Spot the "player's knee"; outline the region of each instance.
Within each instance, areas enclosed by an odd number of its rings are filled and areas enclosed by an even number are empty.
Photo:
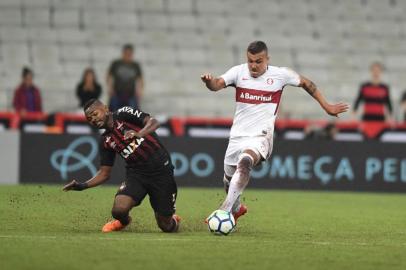
[[[125,208],[118,207],[114,207],[112,210],[112,214],[113,218],[118,219],[116,220],[121,220],[127,217],[129,213],[129,210]]]
[[[248,155],[242,155],[239,159],[237,166],[237,171],[243,176],[249,176],[249,174],[253,166],[253,158]]]
[[[168,233],[176,232],[178,228],[178,225],[176,221],[171,217],[167,217],[157,216],[157,224],[158,226],[163,232]]]

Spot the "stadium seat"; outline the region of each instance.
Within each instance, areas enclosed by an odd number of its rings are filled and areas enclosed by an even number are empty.
[[[0,29],[0,39],[2,43],[10,43],[17,42],[15,43],[22,42],[26,43],[28,39],[28,35],[26,29],[24,28],[18,27],[14,27],[2,26]]]
[[[79,10],[77,9],[70,9],[56,8],[53,13],[52,20],[53,25],[57,28],[72,28],[79,29],[80,15]]]
[[[90,10],[85,10],[83,14],[83,19],[84,27],[87,28],[92,28],[90,29],[97,28],[108,29],[110,24],[110,13],[106,10],[100,10],[88,9]]]
[[[58,33],[59,32],[54,29],[44,28],[33,28],[28,31],[28,40],[33,44],[42,44],[46,45],[51,43],[52,44],[57,44],[58,42]]]
[[[168,16],[164,14],[153,14],[143,13],[141,14],[140,15],[141,25],[142,29],[150,30],[151,31],[157,29],[164,30],[168,30],[169,22]]]
[[[71,61],[78,62],[88,62],[91,58],[90,50],[89,47],[85,46],[77,45],[62,45],[61,48],[61,57],[62,61],[69,62],[73,62]]]
[[[51,0],[21,0],[21,5],[25,8],[42,8],[46,9],[50,8],[50,4]],[[17,0],[16,2],[18,2]]]
[[[19,44],[21,43],[14,44],[8,43],[10,44],[3,44],[1,48],[2,49],[2,53],[3,63],[8,67],[12,66],[13,67],[21,67],[24,65],[29,65],[30,63],[29,50],[27,44]]]
[[[135,4],[135,7],[137,11],[142,12],[163,12],[164,10],[164,1],[162,0],[156,0],[152,1],[148,0],[137,0]]]
[[[42,26],[43,27],[50,27],[50,17],[51,17],[50,13],[50,9],[45,8],[26,8],[24,14],[24,25],[29,28]]]
[[[190,14],[173,14],[173,15],[169,17],[170,27],[171,31],[196,31],[197,29],[197,25],[196,18],[194,15]]]
[[[75,29],[64,29],[63,31],[59,31],[57,32],[59,41],[62,45],[69,44],[73,44],[82,46],[86,46],[88,42],[88,38],[87,33],[81,30]]]
[[[3,26],[21,26],[22,24],[21,8],[16,8],[6,7],[0,9],[0,25]]]
[[[168,0],[167,2],[168,6],[168,10],[169,12],[178,13],[178,12],[187,13],[191,14],[193,11],[193,0]]]
[[[112,31],[119,30],[125,30],[129,31],[134,32],[139,29],[138,28],[139,24],[138,23],[138,19],[135,12],[114,12],[110,13],[110,27],[114,30]]]

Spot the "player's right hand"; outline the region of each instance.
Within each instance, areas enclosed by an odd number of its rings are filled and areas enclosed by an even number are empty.
[[[77,191],[81,191],[87,188],[89,188],[88,187],[86,183],[80,183],[75,180],[72,180],[71,182],[67,184],[63,187],[63,191],[68,191],[72,190]]]
[[[206,83],[212,80],[213,78],[213,77],[210,73],[206,73],[206,74],[201,75],[201,80],[205,83]]]

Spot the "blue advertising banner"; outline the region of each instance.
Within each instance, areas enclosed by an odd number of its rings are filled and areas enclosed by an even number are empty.
[[[296,189],[374,191],[383,191],[406,192],[406,159],[403,153],[404,144],[371,142],[300,141],[276,140],[274,146],[274,151],[271,159],[254,168],[249,186],[261,188]],[[98,168],[98,136],[22,134],[21,141],[20,182],[51,183],[58,183],[62,184],[72,179],[82,181],[86,180],[96,173]],[[177,138],[162,138],[163,143],[171,153],[172,160],[175,166],[175,176],[180,186],[191,186],[218,187],[222,186],[223,168],[223,158],[228,143],[227,139]],[[125,178],[125,163],[118,157],[115,164],[112,177],[109,183],[121,183]]]

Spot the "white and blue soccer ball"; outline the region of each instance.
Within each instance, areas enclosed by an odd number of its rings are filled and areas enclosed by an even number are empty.
[[[227,235],[234,231],[236,224],[235,220],[233,216],[230,212],[222,210],[215,210],[207,219],[208,227],[211,232],[217,235]]]

